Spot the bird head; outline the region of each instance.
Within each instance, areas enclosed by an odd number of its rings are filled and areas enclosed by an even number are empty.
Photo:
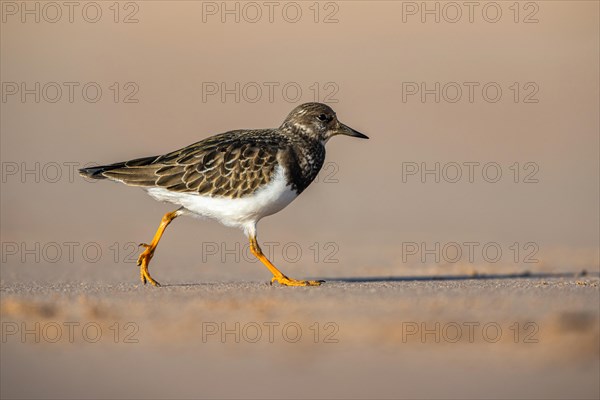
[[[368,139],[367,136],[349,127],[338,120],[335,112],[327,105],[320,103],[306,103],[295,107],[286,118],[281,127],[283,129],[290,130],[325,143],[332,137],[338,135],[345,135],[364,139]]]

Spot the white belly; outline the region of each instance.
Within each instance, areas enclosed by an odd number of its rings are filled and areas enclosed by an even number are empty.
[[[262,218],[275,213],[283,209],[297,197],[297,193],[287,186],[283,168],[278,166],[275,170],[272,178],[268,185],[258,190],[252,195],[236,199],[213,197],[196,194],[171,192],[163,188],[152,188],[146,189],[150,196],[160,201],[164,201],[179,205],[196,215],[215,219],[228,226],[243,228],[247,234],[254,232],[256,223]]]

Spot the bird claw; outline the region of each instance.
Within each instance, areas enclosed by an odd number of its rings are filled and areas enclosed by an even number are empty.
[[[153,286],[160,287],[160,283],[156,281],[150,276],[148,268],[151,259],[152,259],[154,252],[154,248],[147,244],[141,243],[140,246],[144,246],[146,249],[138,256],[137,264],[140,268],[140,279],[144,285],[150,282]]]
[[[297,280],[292,278],[288,278],[288,277],[284,275],[280,277],[274,275],[269,284],[272,285],[276,282],[283,286],[319,286],[326,281],[320,280],[313,281],[309,280]]]
[[[145,274],[143,270],[141,273],[141,280],[144,285],[146,285],[148,281],[149,282],[154,286],[156,287],[160,287],[161,285],[159,282],[150,277],[150,276],[147,270],[146,269]]]

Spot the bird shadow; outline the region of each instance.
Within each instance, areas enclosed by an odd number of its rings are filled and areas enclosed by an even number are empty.
[[[527,271],[522,273],[500,274],[480,274],[446,275],[407,276],[370,277],[350,277],[320,278],[326,281],[330,281],[354,283],[394,282],[429,281],[450,281],[473,280],[488,280],[511,279],[529,279],[572,278],[588,276],[600,276],[600,274],[594,273],[591,274],[585,271],[574,273],[532,273]]]
[[[318,279],[328,282],[363,283],[403,282],[424,281],[422,282],[435,281],[455,281],[478,280],[524,279],[540,279],[563,278],[596,277],[600,277],[600,273],[590,273],[584,270],[580,272],[548,273],[532,273],[527,271],[522,273],[502,274],[480,274],[446,275],[408,276],[366,277],[322,277]],[[171,284],[164,284],[163,287],[190,287],[211,286],[215,283],[175,283]],[[264,283],[268,286],[268,281]]]

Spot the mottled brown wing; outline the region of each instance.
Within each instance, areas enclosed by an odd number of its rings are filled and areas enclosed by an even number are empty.
[[[274,138],[271,130],[262,131],[232,131],[209,138],[168,154],[161,156],[133,160],[113,165],[117,168],[107,168],[101,174],[107,178],[120,181],[128,185],[146,187],[162,187],[171,191],[185,193],[196,193],[204,195],[233,198],[238,198],[252,193],[258,188],[269,182],[277,164],[277,152],[281,149],[282,143]]]

